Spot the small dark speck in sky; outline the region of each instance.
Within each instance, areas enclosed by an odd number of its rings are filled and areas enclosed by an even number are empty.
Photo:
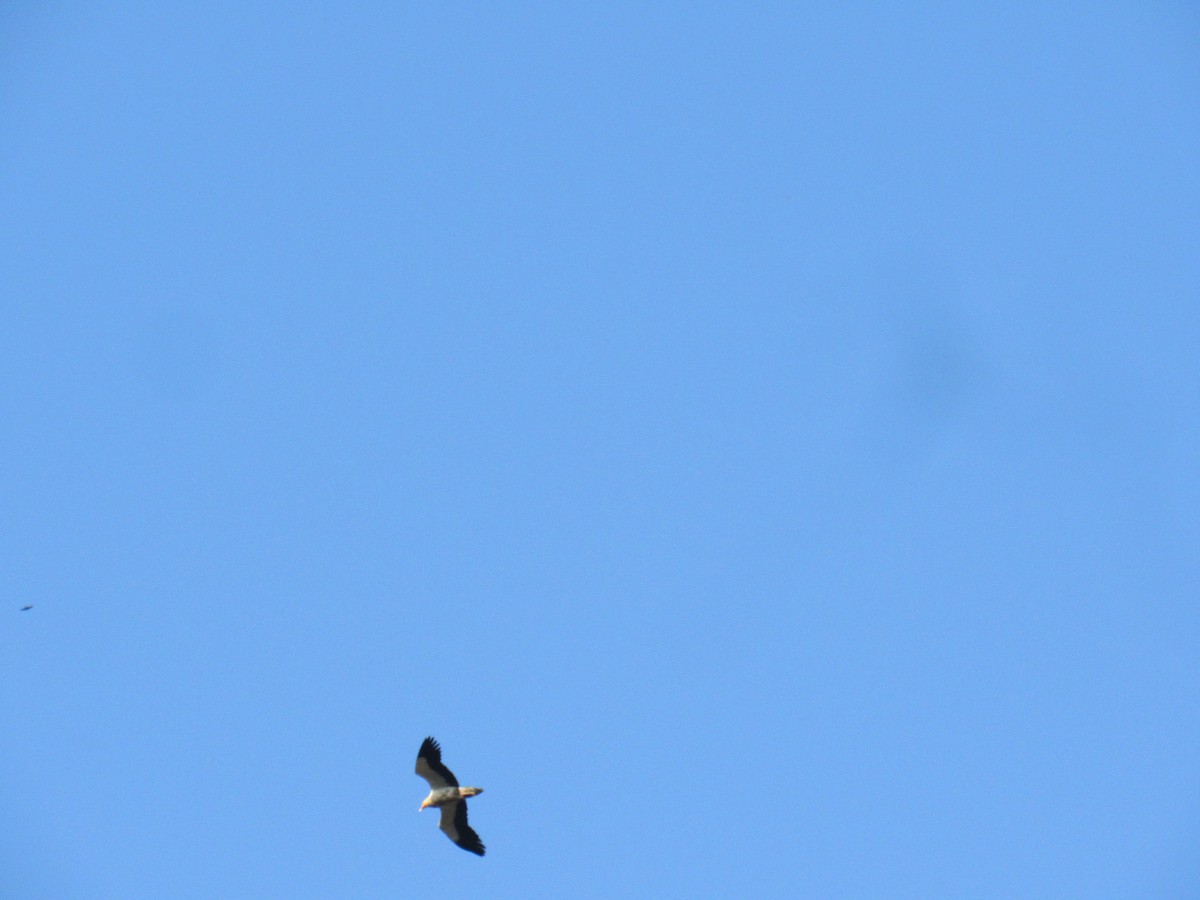
[[[32,605],[25,605],[21,607],[21,611],[27,611],[33,608]]]

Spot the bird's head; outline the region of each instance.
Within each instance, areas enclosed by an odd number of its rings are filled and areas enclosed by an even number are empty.
[[[423,811],[424,809],[433,806],[429,798],[424,799],[419,807],[419,811]]]

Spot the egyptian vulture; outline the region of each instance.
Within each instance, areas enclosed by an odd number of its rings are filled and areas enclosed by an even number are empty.
[[[482,793],[483,789],[475,787],[460,787],[455,775],[441,762],[441,747],[433,737],[427,737],[421,745],[417,758],[415,772],[430,783],[431,791],[420,806],[420,810],[430,807],[441,807],[439,828],[459,847],[481,856],[485,855],[485,847],[477,834],[468,824],[466,798]]]

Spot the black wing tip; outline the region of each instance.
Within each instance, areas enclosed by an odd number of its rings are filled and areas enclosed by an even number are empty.
[[[469,828],[464,829],[460,829],[460,839],[453,842],[461,848],[482,857],[486,852],[486,847],[475,832]]]
[[[437,740],[431,736],[427,736],[421,744],[420,750],[418,755],[423,756],[430,755],[436,758],[440,756],[441,748]]]

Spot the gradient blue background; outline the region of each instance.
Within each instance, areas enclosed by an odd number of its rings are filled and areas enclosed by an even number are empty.
[[[0,715],[0,895],[9,898],[1195,897],[1200,894],[1200,525],[1200,15],[1186,3],[651,4],[239,3],[14,3],[0,15]],[[471,813],[490,854],[472,858],[438,834],[412,761],[426,734],[438,736],[459,777],[487,788]]]

